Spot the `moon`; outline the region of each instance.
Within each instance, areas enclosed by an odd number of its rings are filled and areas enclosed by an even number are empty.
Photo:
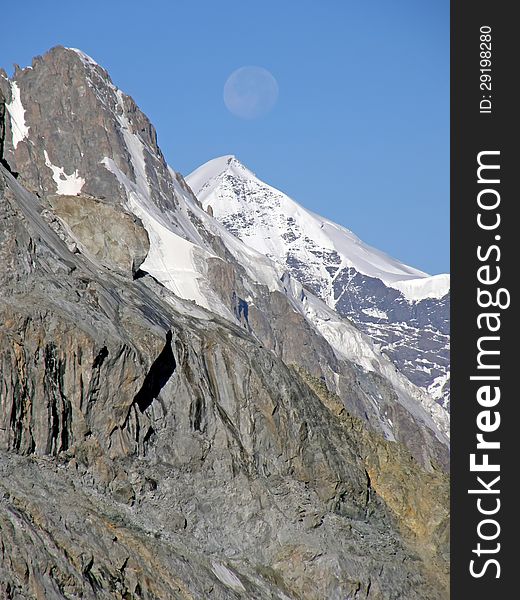
[[[224,102],[228,110],[237,117],[250,120],[260,117],[268,113],[275,105],[277,101],[279,88],[276,79],[267,69],[257,66],[245,66],[239,68],[232,73],[225,82],[223,94]]]

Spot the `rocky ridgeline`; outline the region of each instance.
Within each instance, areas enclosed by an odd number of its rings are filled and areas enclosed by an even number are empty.
[[[9,80],[0,73],[1,149],[0,190],[0,597],[9,599],[50,598],[259,598],[299,599],[352,598],[442,600],[448,595],[448,479],[442,467],[448,452],[437,433],[397,402],[396,392],[386,379],[340,359],[284,295],[251,282],[221,241],[195,219],[185,221],[181,179],[171,176],[156,144],[153,128],[132,101],[113,87],[104,71],[76,51],[55,48]],[[177,296],[142,269],[151,250],[150,232],[128,207],[128,189],[101,162],[107,156],[136,187],[140,182],[127,131],[128,123],[142,142],[149,196],[183,239],[213,250],[207,278],[232,315],[245,286],[256,295],[256,306],[228,318]],[[361,415],[375,392],[400,426],[402,442],[386,440],[376,422]],[[335,377],[324,372],[328,361],[342,380],[342,395],[329,384]]]

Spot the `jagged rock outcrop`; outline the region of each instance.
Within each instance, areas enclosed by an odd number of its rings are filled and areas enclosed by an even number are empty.
[[[24,124],[33,131],[21,140],[6,125],[8,167],[19,172],[18,179],[0,165],[0,574],[0,597],[8,599],[61,598],[241,598],[311,600],[319,598],[423,599],[444,600],[447,595],[447,475],[438,466],[447,449],[432,429],[422,430],[420,406],[416,416],[399,403],[393,385],[380,374],[369,372],[339,357],[282,292],[253,288],[242,267],[213,253],[206,267],[220,273],[222,288],[214,293],[229,299],[230,318],[179,297],[144,270],[135,279],[129,276],[148,248],[139,222],[128,216],[129,193],[119,181],[139,183],[125,141],[124,129],[107,123],[121,150],[118,160],[130,179],[118,179],[98,161],[58,162],[57,172],[45,164],[57,159],[63,142],[42,142],[32,163],[25,156],[35,151],[32,135],[38,127],[38,104],[20,84],[22,103],[29,112]],[[30,85],[64,87],[56,78],[60,73],[83,99],[105,91],[117,105],[119,94],[76,79],[76,69],[87,60],[76,52],[58,48],[35,63]],[[375,396],[406,423],[416,461],[408,448],[366,427],[369,421],[353,416]],[[193,244],[203,224],[184,221],[179,191],[156,199]],[[96,236],[104,210],[120,228],[118,238],[104,244]],[[59,193],[59,180],[84,180],[79,196]],[[340,375],[345,387],[338,397],[333,369],[324,376],[327,361]],[[13,82],[0,82],[13,111]],[[162,194],[157,167],[149,194]],[[86,147],[81,123],[69,134]],[[159,155],[146,154],[145,172]],[[170,176],[165,191],[182,184]],[[154,142],[149,126],[139,134]],[[130,101],[123,99],[127,119]],[[89,117],[104,120],[97,111]],[[67,119],[57,110],[55,119]]]
[[[64,227],[65,235],[78,250],[90,256],[101,264],[122,274],[134,276],[146,258],[149,248],[149,240],[148,235],[141,222],[134,215],[115,208],[111,205],[97,199],[84,196],[51,195],[47,197],[52,210],[50,214],[56,216]]]

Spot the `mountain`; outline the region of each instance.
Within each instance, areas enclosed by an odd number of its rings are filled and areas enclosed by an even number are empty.
[[[449,274],[430,276],[404,264],[365,244],[349,230],[307,210],[285,194],[260,180],[234,156],[224,156],[207,162],[185,178],[204,208],[247,245],[281,265],[296,279],[341,315],[353,320],[381,349],[413,383],[425,389],[449,410]]]
[[[119,90],[102,67],[79,50],[56,47],[10,78],[0,70],[0,340],[0,595],[7,598],[254,598],[305,599],[343,597],[438,599],[446,597],[448,577],[448,417],[443,408],[401,374],[366,335],[308,290],[281,265],[244,244],[203,208],[182,177],[166,164],[151,123],[131,98]]]

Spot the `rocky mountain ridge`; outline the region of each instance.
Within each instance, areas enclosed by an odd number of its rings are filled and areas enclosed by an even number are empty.
[[[4,93],[7,109],[5,159],[15,172],[19,172],[25,186],[43,198],[71,192],[59,187],[75,176],[82,196],[91,196],[122,208],[143,223],[150,241],[150,249],[141,267],[174,293],[245,327],[264,344],[282,356],[287,363],[300,362],[314,374],[324,377],[331,388],[343,398],[351,387],[349,371],[356,369],[363,391],[358,402],[350,402],[351,409],[390,439],[399,439],[409,445],[418,458],[427,464],[433,447],[433,456],[445,464],[447,459],[435,447],[448,444],[449,416],[430,397],[399,374],[388,360],[348,322],[343,320],[270,260],[251,250],[231,235],[201,208],[180,175],[168,167],[158,146],[153,126],[131,99],[115,87],[107,72],[80,51],[57,48],[41,58],[36,58],[31,69],[17,72]],[[370,379],[375,375],[388,380],[390,393],[398,402],[374,390]],[[422,443],[411,446],[411,429],[419,429]],[[297,340],[302,335],[308,337],[309,352],[303,352]],[[71,233],[70,214],[61,229]],[[20,130],[27,132],[23,139],[14,133]],[[68,243],[77,245],[79,240],[71,238]],[[89,124],[87,136],[83,128]]]
[[[345,598],[445,598],[447,587],[447,475],[447,440],[412,388],[387,374],[388,365],[358,330],[336,316],[335,332],[342,331],[344,345],[355,339],[356,363],[331,345],[300,306],[307,304],[316,312],[328,310],[287,276],[271,290],[273,263],[251,253],[201,208],[180,176],[168,168],[157,145],[153,128],[132,100],[114,87],[105,71],[81,52],[58,47],[33,62],[32,69],[17,70],[12,80],[0,73],[2,162],[0,169],[1,342],[0,419],[0,593],[7,598]]]

